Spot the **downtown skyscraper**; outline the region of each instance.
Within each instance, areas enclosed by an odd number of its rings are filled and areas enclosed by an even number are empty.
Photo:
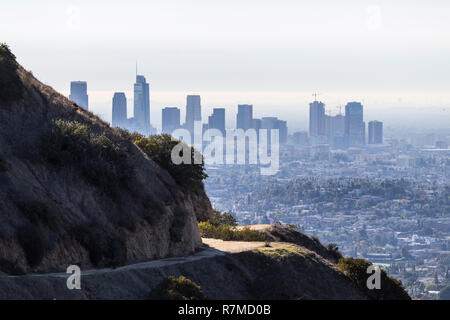
[[[383,144],[383,123],[379,121],[370,121],[368,124],[368,143],[371,144]]]
[[[89,110],[88,105],[87,82],[83,81],[72,81],[70,84],[70,92],[69,99],[73,101],[81,107],[87,110]]]
[[[176,107],[167,107],[162,110],[162,133],[171,134],[172,134],[174,130],[180,128],[180,109]]]
[[[211,129],[217,129],[221,131],[224,136],[225,136],[225,108],[215,108],[213,109],[213,113],[212,115],[208,117],[208,128]]]
[[[365,124],[363,120],[363,107],[361,103],[357,102],[349,102],[345,107],[345,134],[346,142],[348,147],[360,147],[365,145]]]
[[[236,118],[236,128],[238,129],[242,129],[245,131],[251,128],[252,128],[253,121],[253,105],[244,104],[242,105],[238,105],[238,112]]]
[[[116,92],[113,97],[112,110],[112,126],[125,128],[127,124],[127,102],[126,97],[124,92]]]
[[[136,75],[136,82],[134,85],[134,125],[140,133],[147,135],[151,133],[150,116],[150,96],[149,85],[146,81],[145,77],[141,75]]]
[[[201,99],[200,95],[187,95],[186,102],[186,117],[185,128],[191,132],[192,134],[194,131],[194,122],[197,121],[201,121]]]
[[[310,103],[309,116],[309,133],[310,137],[314,137],[325,136],[326,132],[325,131],[325,107],[324,103],[317,101],[313,101],[315,102]]]

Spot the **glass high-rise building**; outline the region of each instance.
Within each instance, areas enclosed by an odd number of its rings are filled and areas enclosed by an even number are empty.
[[[313,137],[325,136],[326,132],[325,131],[325,107],[324,103],[317,101],[313,101],[315,102],[310,103],[309,124],[309,134],[312,138]]]
[[[112,110],[112,126],[115,127],[120,127],[124,128],[126,127],[127,117],[127,102],[126,97],[124,92],[116,92],[113,97]]]
[[[371,144],[382,144],[383,142],[383,123],[379,121],[370,121],[368,124],[368,143]]]
[[[88,110],[88,101],[87,86],[87,82],[83,81],[72,81],[70,84],[70,92],[69,99],[75,102],[76,104],[85,109]]]
[[[363,120],[363,107],[361,103],[357,102],[348,102],[345,108],[345,135],[348,147],[359,147],[365,145],[365,123]]]
[[[279,130],[279,140],[280,144],[286,144],[287,142],[288,130],[287,125],[287,121],[279,120],[278,120],[276,125],[278,130]]]
[[[136,82],[134,85],[134,124],[138,127],[140,132],[146,135],[150,134],[151,129],[150,120],[150,96],[149,85],[146,81],[145,77],[141,75],[136,75]]]
[[[176,107],[167,107],[162,110],[162,131],[163,133],[172,134],[174,130],[180,128],[180,109]]]
[[[197,121],[201,121],[201,99],[200,95],[187,95],[186,102],[186,120],[185,125],[186,129],[190,131],[192,133],[194,130],[194,122]]]
[[[217,129],[221,131],[224,136],[225,136],[225,109],[223,108],[215,108],[213,109],[213,113],[212,115],[208,117],[208,128],[211,129]]]
[[[236,118],[236,128],[238,129],[242,129],[245,131],[251,128],[252,128],[253,112],[253,105],[250,105],[244,104],[242,105],[238,105],[238,112]]]

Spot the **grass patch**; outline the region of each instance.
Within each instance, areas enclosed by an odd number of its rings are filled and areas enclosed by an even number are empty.
[[[252,230],[248,227],[241,229],[237,229],[236,227],[228,225],[214,225],[210,222],[200,222],[198,225],[200,233],[202,237],[209,238],[220,239],[226,241],[266,241],[266,235],[258,231]]]
[[[260,248],[253,251],[256,253],[261,253],[268,256],[279,258],[280,258],[293,255],[307,256],[308,252],[302,248],[298,246],[290,244],[287,244],[287,245],[281,248],[274,248],[268,247]]]
[[[150,293],[150,299],[161,300],[206,300],[207,298],[199,285],[183,276],[177,278],[169,276],[163,279]]]

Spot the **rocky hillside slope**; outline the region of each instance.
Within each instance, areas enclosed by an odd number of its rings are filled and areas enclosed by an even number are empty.
[[[81,277],[81,290],[67,290],[66,283],[67,275],[46,275],[5,278],[0,277],[0,299],[150,299],[152,290],[167,276],[185,276],[199,285],[208,299],[267,299],[271,300],[288,299],[335,299],[344,300],[348,299],[363,300],[369,298],[360,290],[333,264],[312,251],[296,245],[280,243],[272,248],[263,248],[230,254],[226,254],[213,249],[206,249],[191,257],[181,258],[171,258],[113,270],[101,270],[94,273],[89,272]]]
[[[0,273],[14,274],[63,270],[70,264],[77,264],[84,268],[122,265],[139,261],[195,252],[201,244],[196,220],[207,219],[212,211],[201,181],[195,186],[181,185],[165,170],[133,143],[132,135],[114,128],[42,83],[16,63],[15,58],[6,46],[2,45],[0,51]]]

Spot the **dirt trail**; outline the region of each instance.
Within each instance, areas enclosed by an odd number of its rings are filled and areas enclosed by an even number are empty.
[[[227,254],[236,253],[258,249],[266,246],[265,242],[226,241],[216,239],[202,238],[204,249],[192,255],[180,257],[176,257],[154,260],[132,264],[116,268],[110,268],[94,269],[81,271],[81,275],[89,275],[122,271],[139,269],[156,268],[177,264],[181,264],[185,263]],[[68,277],[69,274],[63,272],[59,273],[33,274],[27,276],[40,277]],[[270,245],[273,248],[279,248],[284,247],[287,243],[271,242]],[[8,276],[11,277],[22,277],[20,276]]]

